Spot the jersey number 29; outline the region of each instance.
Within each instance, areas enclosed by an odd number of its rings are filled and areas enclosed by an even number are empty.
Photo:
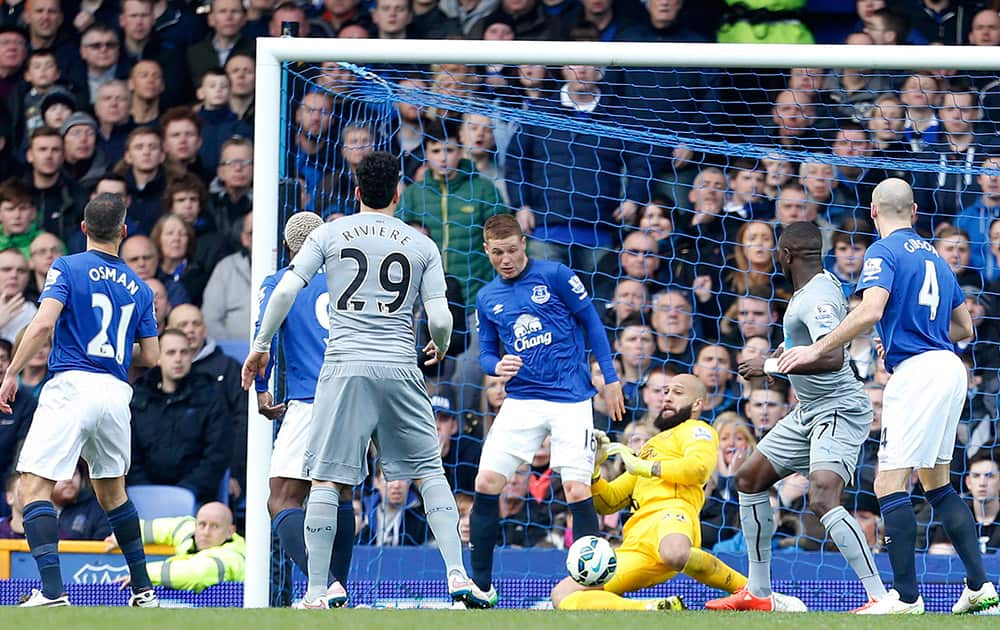
[[[395,294],[390,302],[378,302],[379,312],[392,314],[399,310],[405,301],[409,289],[412,273],[410,261],[405,255],[399,252],[394,252],[387,255],[383,260],[379,268],[378,277],[379,284],[383,290]],[[369,270],[369,262],[365,252],[355,248],[346,248],[341,251],[341,260],[352,259],[357,263],[358,269],[354,278],[339,297],[336,305],[338,310],[347,310],[362,311],[365,306],[365,301],[360,299],[351,299],[365,281]],[[397,282],[389,276],[393,265],[398,265],[400,273],[400,278]]]
[[[934,263],[930,260],[925,260],[925,273],[922,285],[918,294],[918,304],[922,306],[927,306],[930,310],[930,320],[935,321],[940,301],[939,286]]]
[[[100,328],[98,332],[87,344],[87,353],[92,356],[104,358],[113,358],[118,364],[123,364],[125,357],[126,336],[131,318],[136,307],[135,303],[129,303],[121,306],[115,345],[111,345],[108,335],[114,308],[109,297],[102,293],[93,293],[92,298],[92,307],[100,311]]]

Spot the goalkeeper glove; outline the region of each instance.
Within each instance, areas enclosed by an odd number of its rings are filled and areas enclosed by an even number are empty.
[[[595,462],[594,471],[592,477],[592,483],[600,477],[600,466],[608,459],[608,448],[611,442],[606,433],[600,430],[595,430],[594,435],[597,446],[595,454]]]
[[[637,476],[649,478],[653,477],[652,470],[654,462],[641,459],[630,450],[625,444],[615,443],[608,448],[608,455],[618,455],[624,464],[627,472]]]

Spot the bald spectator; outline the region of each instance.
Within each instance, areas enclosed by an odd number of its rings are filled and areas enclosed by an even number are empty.
[[[63,152],[64,156],[63,169],[68,178],[79,184],[85,194],[89,195],[93,190],[97,182],[112,166],[104,150],[97,147],[98,127],[97,121],[91,116],[83,112],[75,112],[64,122],[59,131],[63,138]]]
[[[218,497],[220,483],[231,458],[234,440],[232,421],[218,383],[209,376],[192,370],[192,351],[183,332],[168,329],[161,335],[159,360],[156,367],[148,371],[134,386],[134,394],[130,405],[132,416],[132,462],[127,478],[129,485],[144,484],[176,485],[187,488],[195,494],[199,503],[210,501]]]
[[[30,322],[37,309],[35,305],[25,299],[25,293],[30,277],[30,267],[27,259],[19,250],[11,248],[0,252],[0,337],[13,343],[22,329]]]
[[[46,277],[51,266],[55,259],[65,254],[65,246],[59,238],[51,233],[41,232],[31,242],[29,250],[29,264],[31,275],[28,285],[25,291],[26,299],[33,303],[37,302],[39,296],[45,285]]]
[[[132,122],[138,125],[155,125],[161,110],[160,105],[165,89],[163,71],[158,62],[154,60],[142,60],[135,64],[131,70],[128,82],[128,86],[131,92],[131,100],[129,109]]]
[[[168,318],[168,328],[175,328],[186,334],[193,357],[192,371],[208,376],[221,385],[226,411],[233,419],[232,438],[235,445],[231,466],[232,474],[231,493],[234,498],[239,498],[246,483],[246,447],[247,393],[241,388],[240,364],[223,352],[218,346],[213,338],[209,337],[202,312],[198,307],[190,304],[183,304],[173,308]]]
[[[121,246],[121,258],[142,280],[154,279],[159,266],[159,256],[155,245],[149,237],[144,235],[132,235],[125,239]]]
[[[255,41],[244,34],[243,30],[247,22],[247,15],[241,0],[212,0],[207,18],[207,22],[212,31],[208,36],[187,50],[187,64],[194,85],[198,85],[204,73],[213,67],[223,67],[232,56],[242,54],[254,55],[255,49]]]
[[[242,220],[242,228],[239,236],[241,245],[240,250],[222,259],[213,270],[207,284],[202,307],[208,334],[214,338],[226,341],[235,340],[248,341],[251,317],[251,269],[250,264],[253,218],[252,213],[247,213]]]

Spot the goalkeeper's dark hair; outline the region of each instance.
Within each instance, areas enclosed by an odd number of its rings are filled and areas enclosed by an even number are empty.
[[[807,221],[799,221],[791,224],[784,228],[778,241],[778,249],[788,249],[797,257],[821,259],[823,241],[821,231],[814,223]]]
[[[361,201],[366,207],[378,210],[387,208],[394,200],[400,176],[400,165],[398,160],[389,153],[384,151],[374,151],[363,158],[356,170],[357,182],[360,189]]]
[[[84,219],[88,237],[94,240],[109,243],[113,242],[119,237],[126,215],[126,207],[123,199],[120,195],[109,193],[102,193],[93,198],[84,208]]]

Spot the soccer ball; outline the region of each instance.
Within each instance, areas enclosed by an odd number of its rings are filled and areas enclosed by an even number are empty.
[[[617,561],[615,551],[607,540],[594,536],[584,536],[573,543],[568,552],[566,563],[567,570],[571,578],[578,583],[585,586],[599,586],[608,582],[616,571]]]

